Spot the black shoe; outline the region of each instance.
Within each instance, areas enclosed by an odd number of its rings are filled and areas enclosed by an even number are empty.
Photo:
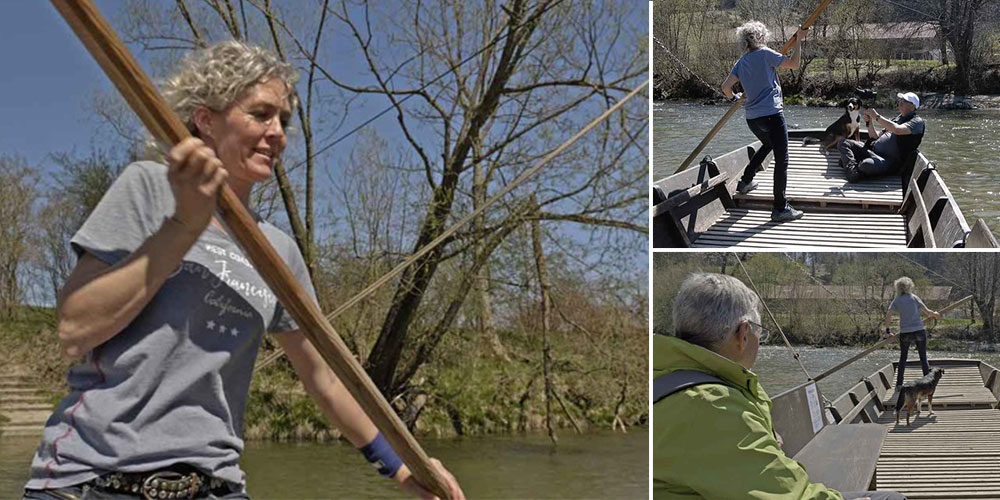
[[[752,191],[758,187],[758,183],[752,180],[748,183],[744,183],[742,180],[738,181],[736,189],[738,193],[742,194],[746,194]]]
[[[772,211],[771,216],[771,220],[775,222],[783,222],[792,221],[803,217],[804,213],[789,206],[786,206],[785,210],[777,211]]]
[[[845,168],[845,173],[847,178],[849,182],[857,182],[861,180],[862,176],[856,165],[852,165]]]

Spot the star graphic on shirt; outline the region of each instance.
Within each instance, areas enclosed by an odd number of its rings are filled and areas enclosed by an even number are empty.
[[[210,320],[206,323],[206,327],[210,330],[214,330],[216,325],[214,321]]]
[[[220,324],[219,327],[219,332],[224,334],[225,333],[227,328],[224,326]]]
[[[235,337],[237,336],[239,332],[238,331],[235,327],[231,327],[230,330],[230,334]]]

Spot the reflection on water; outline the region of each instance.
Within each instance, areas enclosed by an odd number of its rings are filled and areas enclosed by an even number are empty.
[[[927,131],[919,149],[938,166],[939,171],[971,225],[976,218],[983,218],[995,234],[1000,236],[1000,169],[996,168],[996,156],[1000,146],[1000,110],[984,110],[956,111],[925,109],[918,112],[926,120]],[[653,180],[659,179],[672,173],[703,138],[727,109],[723,106],[705,106],[695,103],[668,102],[653,104]],[[702,154],[718,156],[756,140],[746,125],[742,111],[738,111],[706,148]],[[786,106],[784,114],[791,128],[826,127],[843,113],[839,109],[796,106]],[[883,115],[895,114],[893,110],[879,109]]]
[[[633,429],[626,435],[603,432],[576,436],[567,431],[561,431],[558,445],[554,450],[546,436],[487,437],[456,440],[421,440],[429,455],[439,458],[460,481],[468,498],[608,498],[623,499],[646,498],[648,490],[648,434],[645,429]],[[286,443],[248,443],[242,463],[248,477],[248,490],[254,499],[329,498],[406,498],[393,481],[380,478],[365,462],[360,454],[345,444]],[[38,438],[0,439],[0,499],[19,498]]]
[[[772,397],[807,380],[801,369],[786,347],[782,346],[765,346],[760,349],[757,361],[753,368],[765,390]],[[846,391],[864,377],[870,375],[888,363],[899,359],[899,350],[878,350],[822,380],[818,384],[821,392],[831,401]],[[864,350],[860,347],[825,348],[803,347],[796,347],[802,361],[811,375],[815,376]],[[928,359],[953,358],[978,359],[996,367],[1000,367],[1000,353],[970,353],[939,351],[928,351]],[[911,346],[908,360],[918,360],[915,349]]]

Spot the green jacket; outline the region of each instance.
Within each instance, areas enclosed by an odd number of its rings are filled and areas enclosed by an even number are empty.
[[[765,499],[770,500],[843,499],[839,493],[820,484],[811,484],[803,466],[786,456],[776,441],[771,414],[772,402],[758,383],[756,375],[742,366],[711,351],[676,338],[653,334],[653,377],[683,369],[698,370],[719,378],[733,385],[705,384],[679,391],[655,404],[653,414],[653,500],[708,498],[713,499]]]

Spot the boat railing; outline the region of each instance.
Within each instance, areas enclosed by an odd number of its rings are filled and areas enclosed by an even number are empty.
[[[694,239],[709,228],[716,220],[735,205],[731,197],[740,174],[754,152],[753,146],[759,147],[759,141],[750,146],[736,150],[709,161],[703,160],[699,165],[654,182],[652,207],[654,247],[690,247]]]
[[[1000,370],[986,363],[980,362],[980,368],[981,376],[985,383],[985,387],[989,389],[995,398],[1000,402]],[[1000,408],[1000,404],[998,404],[998,408]]]
[[[881,402],[890,386],[890,379],[893,375],[892,368],[888,365],[869,377],[866,377],[853,386],[849,390],[832,402],[831,412],[837,424],[875,423],[880,415],[885,409]]]
[[[909,179],[906,179],[904,200],[899,212],[908,216],[909,247],[964,247],[971,230],[953,197],[937,171],[936,166],[921,153],[917,152],[917,156]]]

